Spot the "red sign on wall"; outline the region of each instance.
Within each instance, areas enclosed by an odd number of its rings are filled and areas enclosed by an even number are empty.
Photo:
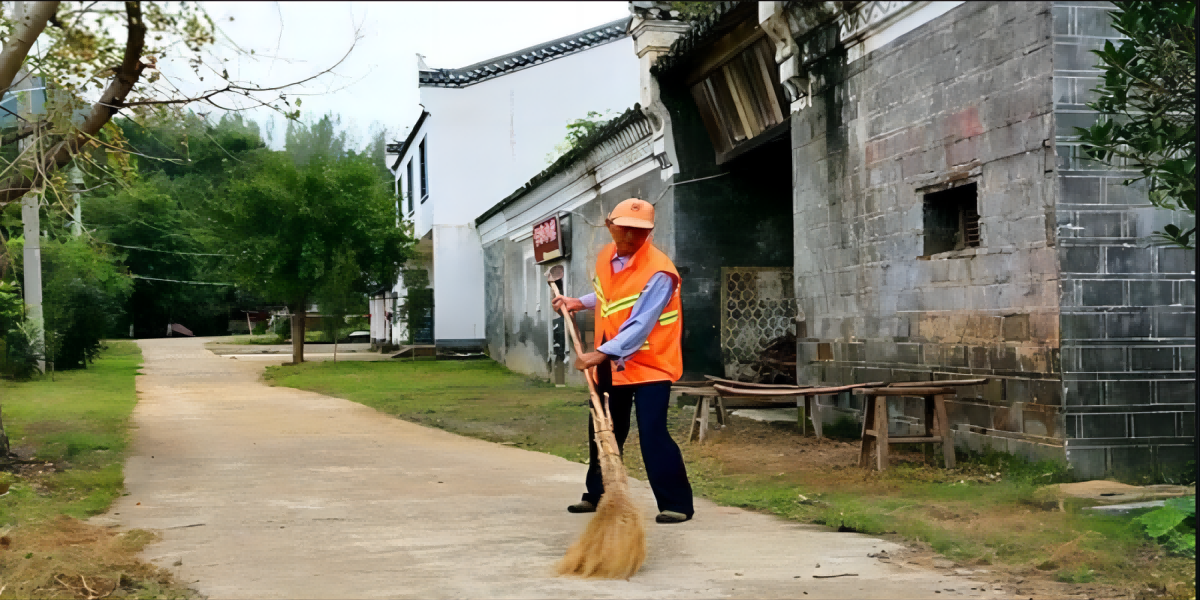
[[[564,254],[562,244],[562,239],[559,220],[557,216],[552,216],[534,225],[532,234],[534,246],[535,262],[540,263],[562,257]]]

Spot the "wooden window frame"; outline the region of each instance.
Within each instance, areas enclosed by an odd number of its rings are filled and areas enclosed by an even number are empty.
[[[788,120],[784,110],[782,85],[778,82],[771,43],[761,28],[751,22],[744,22],[714,44],[708,54],[700,59],[686,81],[714,148],[717,164],[722,164],[765,141],[765,137],[773,138],[787,127]]]

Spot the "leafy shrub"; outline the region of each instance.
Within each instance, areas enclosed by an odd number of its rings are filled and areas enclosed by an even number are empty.
[[[5,369],[8,375],[17,380],[28,380],[40,372],[38,362],[44,358],[44,346],[39,340],[40,327],[31,322],[19,322],[5,335]]]
[[[861,424],[852,417],[843,415],[834,422],[823,427],[823,435],[834,438],[847,439],[861,439]]]
[[[1144,527],[1146,534],[1160,543],[1171,554],[1192,558],[1195,557],[1196,534],[1195,523],[1195,512],[1196,504],[1194,496],[1166,500],[1164,506],[1146,513],[1136,518],[1135,521]]]

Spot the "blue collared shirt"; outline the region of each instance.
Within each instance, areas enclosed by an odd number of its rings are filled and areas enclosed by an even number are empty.
[[[653,275],[644,287],[629,316],[621,326],[616,336],[598,347],[597,351],[616,358],[616,365],[618,369],[622,368],[626,359],[642,347],[670,299],[675,289],[675,280],[665,272],[658,272]],[[614,273],[619,272],[625,268],[630,258],[617,256],[611,260]],[[596,302],[595,293],[579,297],[585,308],[594,309]]]

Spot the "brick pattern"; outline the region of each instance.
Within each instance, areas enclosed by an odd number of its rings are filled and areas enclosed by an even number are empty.
[[[1053,50],[1049,2],[1003,3],[965,3],[852,64],[838,58],[836,49],[814,67],[814,103],[792,117],[796,294],[811,337],[799,341],[798,358],[811,379],[828,382],[924,379],[987,375],[1000,379],[989,386],[963,389],[950,411],[953,422],[1023,432],[1062,436],[1058,343],[1058,257],[1054,242],[1056,178],[1054,173]],[[982,247],[923,259],[923,193],[957,180],[978,184]],[[817,347],[831,343],[833,360],[817,361]]]
[[[1168,474],[1191,457],[1194,444],[1195,301],[1193,252],[1149,246],[1150,234],[1177,217],[1146,202],[1145,187],[1125,187],[1121,181],[1139,173],[1116,170],[1083,157],[1074,127],[1088,127],[1097,117],[1087,106],[1100,79],[1091,50],[1119,37],[1110,25],[1108,2],[1056,1],[1052,8],[1054,35],[1054,101],[1059,191],[1055,222],[1061,271],[1061,356],[1069,456],[1080,476],[1147,474],[1157,468]]]

